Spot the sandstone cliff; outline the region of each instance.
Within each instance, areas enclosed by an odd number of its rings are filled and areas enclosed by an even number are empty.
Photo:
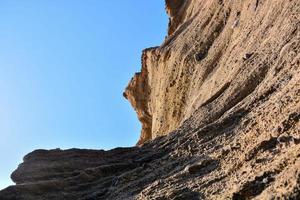
[[[197,126],[213,122],[229,110],[246,101],[255,94],[261,93],[271,87],[277,79],[283,78],[279,73],[285,74],[281,70],[287,58],[291,62],[297,62],[297,43],[300,37],[298,33],[299,26],[298,1],[289,2],[277,1],[214,1],[196,0],[178,1],[166,1],[166,9],[170,16],[169,35],[165,42],[159,47],[144,50],[142,58],[142,70],[133,78],[125,92],[126,96],[136,110],[143,127],[140,143],[168,133],[181,126],[186,119],[197,118]]]
[[[12,175],[12,179],[18,184],[0,192],[0,199],[6,200],[19,199],[154,199],[300,199],[300,15],[300,0],[166,0],[166,10],[170,17],[168,35],[161,46],[143,50],[141,71],[134,76],[125,90],[124,95],[135,109],[142,124],[142,131],[138,146],[130,148],[120,148],[108,151],[100,151],[72,149],[67,151],[55,150],[48,151],[40,150],[33,152],[25,157],[24,161]]]

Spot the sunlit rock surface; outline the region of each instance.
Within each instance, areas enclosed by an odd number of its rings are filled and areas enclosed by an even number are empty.
[[[300,32],[300,0],[294,0],[172,0],[166,0],[166,10],[170,17],[168,36],[161,46],[145,49],[142,54],[141,72],[135,74],[123,94],[130,102],[136,111],[142,126],[141,136],[137,146],[130,148],[120,148],[109,151],[81,150],[77,149],[48,151],[38,150],[26,156],[24,161],[12,175],[15,185],[0,192],[0,200],[63,199],[78,199],[82,200],[103,199],[121,200],[126,199],[243,199],[300,199]]]

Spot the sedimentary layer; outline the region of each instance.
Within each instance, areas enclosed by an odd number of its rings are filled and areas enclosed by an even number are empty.
[[[12,175],[15,185],[0,192],[0,199],[6,200],[19,199],[79,199],[83,200],[94,199],[226,199],[300,199],[300,36],[300,0],[283,1],[279,0],[166,0],[166,10],[170,18],[167,37],[161,46],[145,49],[142,54],[141,72],[135,74],[123,94],[133,106],[142,125],[141,137],[136,147],[128,148],[118,148],[110,151],[82,150],[77,149],[65,150],[37,150],[26,156],[24,161]]]

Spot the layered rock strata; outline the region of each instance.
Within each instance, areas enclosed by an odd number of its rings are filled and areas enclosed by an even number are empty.
[[[166,9],[170,16],[169,35],[161,46],[144,50],[142,58],[142,67],[141,72],[135,75],[124,93],[135,109],[143,126],[139,144],[161,135],[165,135],[181,126],[183,122],[192,118],[197,118],[196,126],[203,125],[212,122],[237,105],[248,100],[250,96],[256,93],[265,86],[269,87],[276,82],[288,61],[297,65],[298,56],[299,26],[299,1],[290,1],[286,2],[273,0],[241,1],[179,0],[175,1],[166,1]]]
[[[300,36],[300,0],[283,1],[279,0],[172,0],[166,0],[166,10],[170,17],[168,36],[161,46],[143,50],[141,72],[134,75],[123,95],[131,102],[142,124],[142,131],[138,146],[130,148],[118,148],[110,151],[78,150],[38,150],[26,156],[24,161],[12,175],[15,185],[0,192],[0,200],[63,199],[112,199],[116,200],[131,199],[227,199],[300,199]]]

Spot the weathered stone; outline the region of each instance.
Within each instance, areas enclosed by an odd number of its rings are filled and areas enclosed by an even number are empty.
[[[300,4],[299,0],[245,0],[241,1],[209,0],[166,0],[166,9],[170,17],[168,36],[161,46],[143,50],[141,72],[135,74],[125,90],[124,95],[135,109],[142,124],[142,129],[138,147],[116,149],[108,151],[81,150],[77,149],[63,150],[37,150],[24,157],[24,161],[12,175],[15,185],[0,192],[0,200],[34,200],[38,199],[51,200],[79,200],[169,199],[299,199],[300,193],[300,145],[299,113],[300,107]],[[232,29],[232,24],[239,18],[238,28]],[[197,52],[204,53],[200,60],[194,57]],[[201,162],[192,162],[200,158]]]

